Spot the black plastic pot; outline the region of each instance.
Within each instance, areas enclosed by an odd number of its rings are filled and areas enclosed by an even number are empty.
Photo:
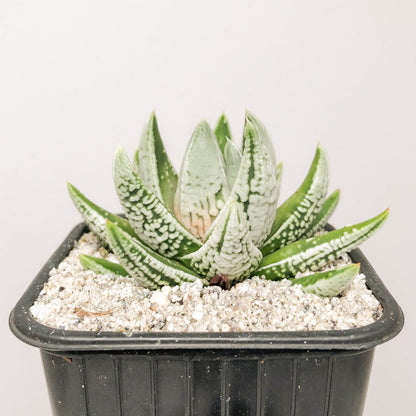
[[[383,316],[376,322],[365,327],[348,330],[295,332],[209,333],[139,333],[130,337],[114,332],[65,331],[44,326],[33,319],[29,310],[49,276],[49,271],[60,263],[86,229],[83,223],[75,227],[35,278],[10,315],[10,327],[14,334],[26,343],[40,348],[54,415],[65,416],[192,416],[238,415],[279,416],[358,416],[362,415],[375,346],[393,338],[401,329],[404,322],[403,313],[362,253],[356,249],[350,254],[354,261],[361,263],[361,270],[367,277],[367,284],[383,306]]]

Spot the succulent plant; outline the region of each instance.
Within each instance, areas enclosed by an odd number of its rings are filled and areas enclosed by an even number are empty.
[[[151,289],[201,279],[207,284],[218,284],[227,287],[256,274],[274,280],[287,278],[301,285],[305,291],[324,296],[335,296],[345,289],[359,271],[359,265],[350,264],[339,268],[294,279],[299,272],[313,272],[357,246],[378,229],[387,218],[388,210],[364,222],[318,235],[337,205],[339,198],[339,189],[327,197],[328,185],[328,164],[325,152],[319,144],[307,176],[295,193],[278,207],[278,202],[282,165],[277,165],[272,143],[262,123],[253,114],[246,112],[242,150],[233,142],[227,118],[221,115],[214,132],[205,120],[200,122],[194,131],[185,153],[179,176],[171,164],[160,136],[154,112],[145,127],[132,164],[122,146],[116,150],[114,160],[114,184],[126,218],[111,213],[94,204],[72,185],[68,183],[69,193],[90,229],[118,257],[120,264],[85,255],[80,256],[81,265],[98,273],[108,273],[135,278],[143,286]]]

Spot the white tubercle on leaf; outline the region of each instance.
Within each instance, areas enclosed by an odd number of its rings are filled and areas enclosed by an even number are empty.
[[[107,238],[113,251],[117,256],[125,270],[143,286],[151,289],[155,289],[161,286],[179,284],[186,281],[195,281],[199,276],[176,261],[166,258],[151,250],[138,240],[132,237],[114,224],[107,222],[106,227]]]
[[[167,257],[174,257],[184,255],[197,249],[201,246],[201,242],[194,238],[164,205],[157,196],[147,189],[135,171],[124,149],[120,146],[116,151],[114,158],[114,177],[115,187],[121,203],[126,213],[129,222],[136,232],[139,238],[159,253]]]
[[[145,126],[140,140],[138,157],[140,176],[147,188],[151,191],[172,211],[177,182],[177,174],[169,159],[165,149],[159,132],[155,113],[152,113],[149,120]]]
[[[277,209],[271,232],[261,249],[264,254],[268,254],[300,238],[307,230],[320,210],[327,193],[329,180],[328,173],[328,163],[326,153],[322,147],[318,145],[312,164],[305,179],[299,188]]]
[[[183,257],[182,261],[191,268],[200,274],[209,278],[219,274],[227,275],[227,279],[231,282],[242,279],[249,276],[251,272],[257,268],[262,258],[261,252],[256,248],[251,239],[246,216],[240,203],[234,200],[230,197],[225,206],[212,225],[207,240],[199,250]]]
[[[232,191],[232,195],[238,202],[242,203],[245,212],[248,218],[250,232],[253,243],[258,247],[263,243],[271,229],[276,211],[279,190],[276,166],[257,131],[249,120],[246,120],[244,132],[244,148],[239,170],[236,177]]]
[[[360,264],[349,264],[335,269],[309,275],[299,278],[289,279],[294,284],[300,284],[305,292],[315,294],[322,297],[333,297],[338,295],[347,288],[359,273]]]
[[[206,232],[223,207],[229,194],[228,182],[225,171],[223,157],[216,138],[213,132],[206,121],[202,121],[195,129],[185,154],[182,164],[175,199],[174,211],[176,216],[195,237],[203,240]]]

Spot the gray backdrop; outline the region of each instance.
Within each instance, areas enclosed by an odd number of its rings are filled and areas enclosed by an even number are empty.
[[[234,136],[240,139],[245,108],[249,108],[264,121],[273,139],[279,160],[284,160],[282,199],[296,188],[306,174],[317,140],[327,149],[331,165],[331,188],[341,187],[342,199],[332,221],[337,226],[363,220],[391,206],[391,216],[385,227],[362,248],[406,313],[407,325],[399,337],[377,349],[366,408],[366,416],[411,415],[410,399],[414,395],[409,376],[414,370],[414,283],[415,231],[416,49],[415,2],[409,1],[229,1],[48,1],[1,1],[0,8],[1,251],[2,282],[1,299],[1,414],[42,416],[50,414],[38,351],[18,341],[8,332],[7,315],[32,278],[79,218],[65,190],[68,179],[98,203],[112,210],[119,210],[111,179],[112,153],[120,142],[132,153],[146,118],[155,108],[167,149],[177,167],[195,124],[204,117],[212,124],[224,109],[231,120]]]

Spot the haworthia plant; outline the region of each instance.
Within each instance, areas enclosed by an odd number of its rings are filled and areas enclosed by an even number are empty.
[[[339,189],[326,198],[329,183],[327,158],[323,148],[319,144],[306,178],[296,192],[278,207],[278,198],[283,165],[277,165],[272,142],[263,124],[252,113],[246,112],[242,149],[232,140],[228,120],[222,114],[214,131],[205,120],[197,126],[188,145],[179,175],[170,162],[159,132],[154,112],[145,127],[132,164],[123,148],[118,147],[114,159],[114,184],[127,219],[111,213],[94,204],[72,185],[68,185],[71,198],[89,227],[118,258],[119,263],[85,255],[80,256],[81,265],[97,273],[110,273],[116,276],[130,276],[149,289],[201,279],[205,284],[226,280],[226,287],[251,276],[258,275],[273,280],[286,278],[302,287],[304,291],[321,296],[336,296],[346,288],[359,272],[359,265],[349,264],[330,271],[319,271],[323,266],[356,247],[381,227],[388,215],[388,210],[366,221],[326,233],[320,233],[339,202]],[[299,272],[310,272],[305,277],[294,278]]]

